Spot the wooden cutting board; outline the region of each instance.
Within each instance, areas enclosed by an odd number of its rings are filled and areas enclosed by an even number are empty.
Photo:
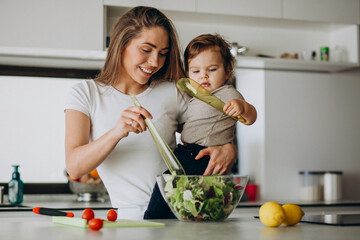
[[[142,220],[130,220],[120,219],[116,221],[115,222],[104,220],[103,224],[103,228],[111,228],[130,227],[162,227],[166,225],[164,223],[154,222]],[[56,224],[60,224],[65,225],[82,228],[88,228],[87,220],[79,218],[71,217],[53,216],[52,218],[52,222]]]

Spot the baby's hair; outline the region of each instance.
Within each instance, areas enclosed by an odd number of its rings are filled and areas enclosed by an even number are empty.
[[[229,73],[229,79],[227,79],[226,83],[230,83],[233,78],[233,72],[235,63],[235,59],[232,55],[230,51],[231,46],[230,43],[218,34],[203,34],[198,36],[191,40],[186,49],[184,53],[184,58],[185,72],[188,73],[189,69],[189,61],[205,50],[214,47],[219,47],[219,50],[222,57],[224,66],[226,73]]]

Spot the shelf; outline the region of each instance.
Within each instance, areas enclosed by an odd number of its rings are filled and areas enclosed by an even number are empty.
[[[56,49],[28,48],[6,47],[0,47],[0,65],[26,66],[37,67],[65,68],[76,69],[93,69],[98,70],[103,67],[106,55],[106,51],[82,50]]]
[[[0,47],[0,65],[28,66],[37,67],[65,68],[78,69],[89,69],[100,70],[103,66],[106,56],[106,51],[99,51],[49,49],[27,48]],[[237,59],[236,68],[275,70],[290,71],[315,72],[326,72],[330,73],[335,72],[341,72],[350,70],[360,68],[360,63],[338,62],[332,62],[310,61],[289,59],[269,58],[264,58],[248,56],[238,56]]]
[[[269,58],[252,57],[244,56],[238,56],[237,59],[236,68],[257,69],[271,70],[290,71],[313,72],[326,72],[330,73],[347,71],[353,69],[360,68],[360,63],[338,62],[325,62],[313,60],[306,61],[306,60],[289,59]]]

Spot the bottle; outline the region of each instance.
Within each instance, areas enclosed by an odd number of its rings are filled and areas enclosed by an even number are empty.
[[[14,167],[14,171],[12,174],[12,178],[9,183],[8,186],[8,199],[11,204],[21,204],[23,201],[23,182],[20,178],[20,174],[18,171],[19,165],[11,165]]]

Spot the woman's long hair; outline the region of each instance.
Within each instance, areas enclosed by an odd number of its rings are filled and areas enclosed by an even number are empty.
[[[107,55],[104,66],[95,81],[108,85],[114,86],[117,82],[120,74],[120,69],[122,57],[124,50],[132,40],[140,35],[144,28],[163,27],[169,35],[169,51],[164,64],[162,68],[152,76],[149,81],[164,79],[176,80],[185,76],[180,54],[176,32],[171,20],[167,18],[164,14],[155,8],[140,6],[131,9],[120,17],[114,27],[110,36],[110,42]]]

